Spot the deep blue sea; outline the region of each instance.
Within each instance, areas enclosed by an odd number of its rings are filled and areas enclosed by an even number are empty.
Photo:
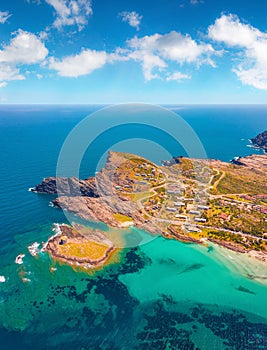
[[[1,105],[0,110],[0,143],[1,157],[0,180],[0,274],[6,277],[6,283],[0,283],[0,349],[128,349],[239,349],[267,349],[267,286],[247,278],[226,263],[216,249],[210,253],[205,248],[157,238],[152,243],[125,251],[119,264],[108,267],[93,276],[80,272],[74,272],[70,267],[55,265],[46,254],[36,259],[27,253],[27,245],[35,241],[42,242],[50,235],[53,222],[67,221],[62,212],[49,206],[51,196],[34,194],[27,189],[41,182],[44,177],[55,176],[58,157],[63,143],[69,133],[82,119],[101,108],[101,106],[83,106]],[[267,129],[267,106],[166,106],[172,111],[179,114],[193,129],[204,147],[207,157],[229,161],[235,156],[243,156],[260,151],[248,147],[249,139]],[[80,176],[85,178],[93,175],[104,162],[106,153],[109,149],[139,154],[157,163],[169,156],[186,155],[184,149],[156,132],[136,127],[115,129],[109,134],[103,135],[86,151],[80,171]],[[15,265],[14,260],[18,253],[26,253],[23,265]],[[159,147],[156,143],[168,145],[168,152]],[[52,274],[49,269],[54,265],[58,269]],[[22,276],[28,278],[28,283],[22,283]],[[105,118],[95,123],[105,123]]]

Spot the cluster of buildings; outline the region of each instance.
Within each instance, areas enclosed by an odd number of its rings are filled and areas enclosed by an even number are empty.
[[[115,190],[120,191],[129,190],[133,190],[134,188],[134,183],[135,185],[137,179],[137,184],[142,185],[150,185],[151,182],[156,182],[159,180],[155,177],[159,174],[163,173],[155,168],[155,167],[148,164],[144,162],[145,163],[139,164],[138,165],[138,169],[140,170],[135,169],[136,173],[135,171],[134,177],[138,179],[131,178],[127,175],[124,180],[119,174],[117,177],[117,184],[118,185],[114,186]]]
[[[142,185],[143,184],[148,184],[151,182],[157,182],[157,178],[156,177],[157,173],[157,169],[153,166],[146,164],[148,163],[144,163],[142,164],[138,164],[138,169],[139,167],[140,172],[136,172],[134,175],[138,178],[143,178],[138,183]],[[163,173],[158,170],[158,173],[161,174]]]
[[[197,209],[190,209],[187,215],[181,214],[177,214],[176,213],[175,218],[180,219],[185,219],[185,221],[188,217],[188,214],[194,217],[194,221],[200,223],[204,223],[208,220],[205,218],[200,217],[201,215],[201,210],[208,210],[209,208],[208,206],[204,205],[199,205],[198,204]],[[180,208],[186,206],[186,203],[184,202],[174,202],[174,207],[167,206],[166,209],[168,211],[173,213],[177,212],[178,208]]]
[[[250,213],[253,211],[257,211],[263,214],[267,214],[267,206],[258,204],[242,202],[240,201],[221,199],[220,198],[219,203],[220,205],[224,207],[227,206],[232,206],[236,207],[240,210],[244,210]],[[240,197],[251,201],[256,200],[256,196],[241,195]]]

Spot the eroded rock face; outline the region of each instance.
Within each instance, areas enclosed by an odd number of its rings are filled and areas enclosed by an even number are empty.
[[[267,168],[267,159],[266,155],[251,155],[241,158],[240,158],[243,164],[244,164],[251,169],[253,169],[264,176],[266,174]]]
[[[262,149],[266,152],[267,152],[267,130],[258,135],[254,138],[251,139],[252,144],[256,147],[258,147]]]
[[[52,194],[60,194],[74,196],[81,196],[98,197],[97,189],[94,177],[83,180],[77,179],[79,178],[73,177],[68,178],[62,177],[58,178],[54,177],[48,177],[43,180],[41,184],[39,184],[34,188],[33,192]]]
[[[48,177],[43,180],[41,184],[36,185],[36,187],[31,190],[38,193],[56,194],[57,193],[56,186],[56,178],[54,177]]]
[[[171,236],[176,238],[180,241],[185,242],[198,243],[202,243],[200,239],[198,239],[191,237],[187,235],[181,234],[180,230],[175,227],[175,225],[170,225],[168,228],[168,232]],[[167,235],[168,239],[169,237],[169,235]],[[166,235],[164,236],[166,237]]]
[[[118,222],[113,214],[119,213],[123,215],[127,216],[132,219],[135,225],[141,225],[145,223],[145,222],[135,203],[117,198],[114,201],[114,197],[109,196],[97,198],[81,196],[70,197],[66,196],[61,196],[53,201],[54,206],[64,209],[86,220],[101,221],[111,226],[116,227],[123,227],[123,223]]]

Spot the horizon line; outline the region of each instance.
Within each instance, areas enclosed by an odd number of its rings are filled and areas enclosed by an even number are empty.
[[[62,103],[58,102],[60,103],[0,103],[0,107],[5,106],[110,106],[114,105],[131,104],[145,104],[149,105],[168,106],[267,106],[267,103],[160,103],[138,102],[128,102],[106,103]]]

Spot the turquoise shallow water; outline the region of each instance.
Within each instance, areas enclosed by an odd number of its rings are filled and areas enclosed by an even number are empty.
[[[267,349],[267,286],[245,276],[250,269],[249,264],[244,275],[228,263],[219,248],[210,249],[157,237],[149,243],[136,248],[122,250],[120,257],[121,262],[110,266],[93,275],[73,271],[70,267],[56,264],[44,253],[37,258],[33,257],[27,252],[27,245],[35,241],[42,242],[51,234],[52,223],[66,221],[62,212],[48,206],[51,196],[30,194],[27,189],[41,181],[43,177],[55,174],[56,162],[60,148],[69,131],[85,116],[98,107],[35,106],[0,106],[0,136],[2,168],[0,174],[1,227],[0,232],[0,275],[6,276],[6,283],[0,283],[0,331],[1,349],[30,349],[33,345],[37,349],[241,349]],[[251,154],[251,149],[247,147],[248,139],[266,128],[267,107],[184,107],[175,107],[197,132],[209,156],[227,161],[236,155]],[[94,152],[86,156],[81,171],[84,177],[92,175],[100,153]],[[152,148],[143,149],[140,143],[138,153],[158,162],[164,155]],[[126,230],[121,233],[132,241],[134,235],[148,235],[137,230]],[[134,152],[136,144],[127,141],[120,150]],[[13,260],[20,253],[25,253],[24,265],[16,265]],[[114,142],[123,141],[121,136],[113,135]],[[172,156],[183,151],[173,148]],[[28,278],[29,282],[23,283],[21,278]],[[260,267],[257,273],[261,274],[265,271]],[[109,233],[105,226],[99,226],[105,230]],[[51,267],[57,269],[51,272]]]

